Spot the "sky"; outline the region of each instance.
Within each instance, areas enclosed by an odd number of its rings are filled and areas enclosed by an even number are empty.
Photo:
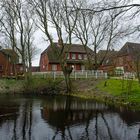
[[[39,30],[35,33],[34,37],[35,35],[35,41],[34,43],[39,50],[35,57],[33,58],[32,65],[35,66],[39,66],[40,56],[41,53],[49,46],[49,42],[48,42],[44,39],[46,38],[44,34],[40,31]],[[140,43],[140,39],[136,38],[131,36],[131,37],[125,39],[121,42],[119,47],[118,48],[118,49],[122,47],[125,43],[125,42],[129,41],[127,42],[135,42]],[[57,36],[55,30],[52,28],[50,28],[50,31],[52,35],[55,42],[59,41],[57,40]],[[140,0],[133,0],[133,3],[137,3],[140,4]],[[78,42],[73,42],[76,43]]]

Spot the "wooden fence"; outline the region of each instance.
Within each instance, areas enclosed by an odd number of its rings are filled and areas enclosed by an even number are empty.
[[[87,79],[89,78],[102,79],[100,78],[104,79],[102,78],[106,79],[108,78],[107,73],[105,73],[102,71],[95,71],[88,70],[84,71],[74,71],[72,72],[70,77],[76,80],[77,79]],[[57,78],[64,78],[64,75],[62,71],[51,71],[49,72],[32,72],[32,75],[36,77],[49,78],[53,78],[55,80]]]

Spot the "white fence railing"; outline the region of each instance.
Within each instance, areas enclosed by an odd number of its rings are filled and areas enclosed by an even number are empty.
[[[102,72],[104,71],[98,71],[100,70],[96,71],[90,70],[85,70],[83,71],[73,71],[70,76],[72,78],[76,80],[76,79],[80,79],[84,78],[82,79],[94,78],[96,79],[103,78],[107,79],[108,78],[107,73]],[[40,76],[44,78],[54,78],[52,79],[60,78],[64,78],[64,75],[62,71],[50,71],[48,72],[32,72],[32,76],[33,75],[37,77],[37,76],[41,77]]]
[[[116,72],[116,76],[123,77],[125,79],[135,79],[136,77],[136,73],[132,72]]]

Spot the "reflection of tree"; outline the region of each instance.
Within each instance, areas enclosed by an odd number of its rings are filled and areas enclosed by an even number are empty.
[[[96,140],[98,140],[98,112],[96,110],[95,122],[96,120],[95,125],[95,126],[96,134],[95,132],[96,138]]]
[[[109,140],[118,139],[123,140],[124,137],[132,139],[134,137],[134,139],[140,139],[140,131],[139,124],[135,123],[139,121],[139,112],[135,112],[123,111],[120,112],[116,110],[111,111],[106,108],[101,107],[101,105],[96,103],[96,104],[84,101],[72,99],[58,100],[52,100],[48,99],[44,102],[46,103],[41,111],[41,114],[38,110],[36,116],[36,109],[39,110],[35,103],[32,105],[32,100],[26,100],[21,103],[20,102],[20,106],[11,108],[12,109],[8,112],[8,108],[1,110],[1,114],[6,114],[10,113],[15,114],[15,110],[18,114],[6,117],[5,116],[0,118],[1,125],[0,129],[6,126],[7,128],[6,132],[13,132],[7,135],[9,136],[4,136],[5,139],[9,138],[9,140],[15,140],[22,139],[29,140],[34,139],[35,136],[41,136],[40,139],[42,139],[49,135],[51,137],[46,137],[55,140],[59,139],[63,140],[67,139],[72,140],[76,139],[79,140],[97,140],[104,139]],[[37,129],[34,127],[38,121],[43,118],[45,120],[47,120],[45,125],[39,125],[39,128]],[[46,128],[45,132],[39,130],[43,130],[42,129]],[[135,128],[134,130],[128,128],[130,127]],[[42,115],[41,118],[39,115]],[[3,121],[4,119],[5,117],[5,121]],[[132,134],[133,136],[129,136]],[[40,108],[40,103],[39,106]]]
[[[54,135],[52,139],[55,140],[58,134],[59,135],[61,132],[61,139],[65,139],[67,137],[71,140],[73,140],[74,136],[73,135],[73,131],[71,128],[71,126],[79,124],[82,125],[82,124],[86,126],[85,127],[83,134],[82,132],[82,139],[85,139],[90,140],[90,139],[89,135],[91,130],[90,127],[90,120],[94,117],[96,117],[96,121],[97,123],[98,115],[98,110],[101,110],[106,111],[106,107],[92,102],[92,104],[89,100],[89,102],[73,100],[70,98],[65,98],[65,100],[61,102],[65,103],[63,104],[61,104],[60,99],[58,103],[58,101],[54,100],[54,103],[49,101],[49,104],[47,101],[47,106],[43,109],[41,110],[42,118],[43,118],[48,121],[46,122],[50,125],[54,127],[53,129],[55,129]],[[96,125],[96,129],[98,135],[98,126],[97,128],[98,123]],[[98,136],[97,134],[97,138],[98,140]]]
[[[138,135],[138,139],[140,140],[140,129],[139,127]]]
[[[104,120],[105,126],[107,127],[109,138],[110,136],[110,140],[114,139],[113,138],[111,133],[110,128],[106,119],[105,118],[103,113],[101,112],[102,119]]]
[[[16,120],[17,122],[16,118],[17,118],[15,115],[14,122],[13,132],[13,136],[12,140],[17,140],[16,131],[16,123],[17,125]]]
[[[13,136],[13,138],[11,139],[16,140],[20,138],[18,137],[20,133],[20,137],[21,136],[23,140],[27,140],[25,139],[31,140],[31,136],[32,132],[31,134],[32,130],[31,132],[32,124],[32,103],[29,101],[25,101],[22,105],[22,102],[19,108],[19,115],[17,119],[17,116],[14,120]]]
[[[70,140],[73,140],[71,130],[70,132],[70,127],[68,125],[67,128]]]
[[[27,110],[27,103],[26,103],[24,108],[23,111],[23,121],[22,132],[22,136],[23,140],[25,139],[26,131],[26,122],[27,118],[26,114]]]
[[[25,137],[28,136],[28,139],[31,140],[31,136],[32,132],[31,134],[32,130],[31,132],[32,126],[32,108],[31,110],[32,106],[30,102],[26,102],[23,108],[23,115],[22,113],[23,116],[21,121],[23,122],[22,130],[22,134],[23,140],[27,138]]]
[[[32,105],[30,104],[29,108],[30,106],[29,111],[29,140],[31,140],[32,128]]]

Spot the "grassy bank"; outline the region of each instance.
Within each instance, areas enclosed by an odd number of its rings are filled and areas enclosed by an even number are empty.
[[[0,94],[14,94],[18,93],[17,94],[21,93],[26,94],[55,94],[59,92],[59,91],[63,89],[57,86],[59,85],[59,84],[62,80],[59,79],[54,81],[53,79],[36,78],[33,77],[27,81],[25,80],[6,79],[0,79]]]
[[[70,95],[73,96],[87,99],[91,99],[110,104],[117,106],[124,106],[140,110],[140,87],[137,81],[132,81],[109,79],[107,81],[103,80],[97,80],[92,78],[90,79],[79,79],[75,80],[73,79],[72,83],[73,89],[73,93]],[[45,95],[50,94],[61,94],[66,95],[65,90],[65,82],[61,79],[54,80],[50,78],[45,79],[41,78],[33,78],[29,80],[30,81],[5,79],[0,80],[0,93],[11,93],[9,94],[16,93],[37,94],[41,94]]]
[[[140,103],[140,86],[137,81],[127,80],[121,80],[109,79],[109,81],[108,79],[105,87],[104,84],[105,82],[104,81],[100,82],[101,83],[97,86],[101,91],[109,93],[109,94],[114,96],[115,97],[121,97],[125,99],[123,100],[125,100],[132,103]]]
[[[11,93],[21,93],[23,91],[24,87],[24,81],[22,80],[18,80],[18,81],[14,79],[0,79],[0,94]]]
[[[78,91],[73,93],[72,96],[80,97],[83,98],[88,99],[92,99],[96,100],[110,104],[117,106],[125,106],[129,108],[136,109],[140,110],[140,86],[137,81],[118,80],[112,79],[107,79],[109,80],[104,80],[96,81],[93,86],[90,87],[90,90],[82,91]],[[90,85],[90,81],[89,80],[88,85]]]

